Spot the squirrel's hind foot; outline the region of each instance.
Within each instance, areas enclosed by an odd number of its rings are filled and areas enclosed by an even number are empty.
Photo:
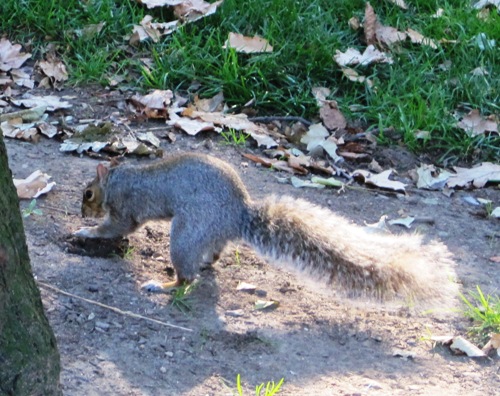
[[[188,285],[190,282],[185,280],[181,280],[177,279],[178,280],[163,283],[158,281],[152,280],[146,282],[141,285],[141,289],[142,289],[148,292],[157,293],[165,293],[184,285]]]

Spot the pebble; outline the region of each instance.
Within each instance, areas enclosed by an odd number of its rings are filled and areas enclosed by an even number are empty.
[[[98,321],[95,322],[95,327],[100,329],[103,330],[107,331],[110,327],[109,323]]]
[[[170,358],[172,358],[174,355],[174,353],[170,351],[166,351],[168,352],[165,352],[165,355]]]
[[[160,366],[160,370],[162,373],[166,373],[167,371],[167,370],[163,365],[161,368]]]
[[[238,310],[230,310],[225,313],[227,316],[240,317],[244,315],[244,310],[240,309],[236,309]]]

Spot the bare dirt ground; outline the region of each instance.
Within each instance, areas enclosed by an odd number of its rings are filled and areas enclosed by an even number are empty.
[[[236,395],[235,377],[240,373],[246,395],[255,394],[254,387],[264,381],[286,379],[280,395],[431,395],[495,395],[500,388],[499,358],[477,360],[453,355],[447,347],[435,346],[424,338],[431,335],[464,334],[469,323],[457,313],[448,316],[410,313],[405,307],[351,301],[333,296],[309,281],[270,266],[242,245],[229,248],[213,268],[202,272],[197,286],[190,296],[191,311],[185,313],[174,307],[169,294],[149,294],[139,289],[142,283],[150,279],[169,280],[173,277],[169,259],[169,223],[151,223],[129,237],[130,248],[126,257],[96,258],[69,252],[68,235],[82,225],[96,224],[80,217],[81,192],[85,184],[94,177],[97,160],[59,153],[59,142],[43,139],[37,144],[6,140],[10,165],[15,178],[24,178],[37,168],[49,174],[57,184],[53,191],[37,201],[44,214],[24,219],[33,270],[37,280],[78,296],[131,312],[190,329],[186,331],[126,316],[40,286],[46,312],[56,334],[62,362],[61,381],[64,395]],[[485,292],[498,292],[500,284],[500,265],[488,259],[500,253],[499,220],[485,218],[481,209],[462,200],[468,196],[488,198],[500,205],[500,189],[494,186],[474,191],[459,191],[449,198],[438,192],[428,192],[410,188],[406,197],[401,198],[374,191],[346,191],[339,194],[334,190],[296,189],[275,180],[278,174],[250,163],[241,156],[241,148],[221,145],[217,135],[186,137],[179,133],[176,143],[162,142],[166,154],[179,151],[196,151],[212,154],[231,163],[239,173],[255,199],[274,193],[301,197],[326,206],[359,224],[375,222],[384,214],[397,219],[401,213],[435,219],[433,224],[418,224],[418,231],[443,241],[454,254],[458,278],[467,292],[479,284]],[[98,118],[117,110],[112,104],[102,103],[91,93],[82,92],[70,113],[79,118]],[[384,149],[378,154],[401,169],[411,167],[412,156],[393,149]],[[259,299],[280,301],[279,307],[269,311],[256,311],[253,304]],[[255,294],[237,291],[236,286],[242,281],[257,285]],[[410,353],[414,358],[392,356],[395,348]],[[145,123],[131,128],[148,129],[159,124]],[[415,232],[392,225],[392,232]]]

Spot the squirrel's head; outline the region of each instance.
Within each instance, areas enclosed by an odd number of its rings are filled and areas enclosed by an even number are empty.
[[[107,179],[109,170],[106,166],[99,164],[97,167],[97,174],[94,180],[89,183],[84,190],[81,210],[82,212],[82,217],[103,217],[106,212],[103,205],[104,199],[104,195],[103,186]]]

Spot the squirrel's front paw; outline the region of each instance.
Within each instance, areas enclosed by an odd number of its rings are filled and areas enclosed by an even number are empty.
[[[83,227],[72,234],[77,237],[88,238],[95,238],[97,237],[94,230],[96,228],[92,227]]]

